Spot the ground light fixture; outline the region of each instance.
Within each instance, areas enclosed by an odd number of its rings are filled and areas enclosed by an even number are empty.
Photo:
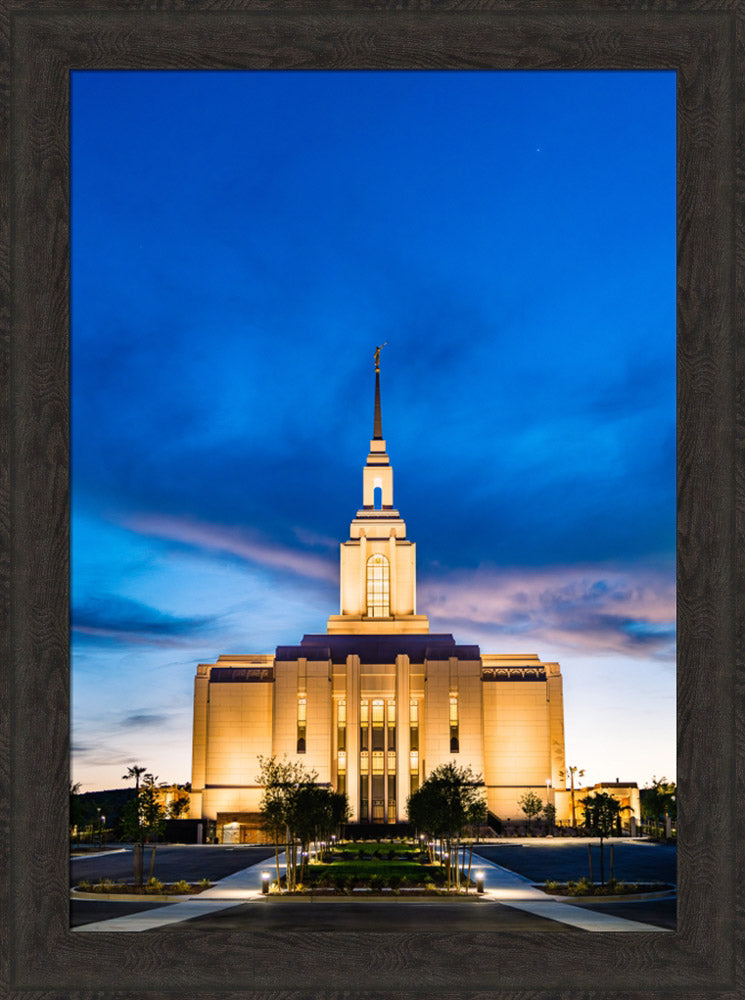
[[[479,870],[475,872],[476,886],[476,890],[478,894],[484,894],[484,872]]]
[[[266,871],[262,871],[261,876],[261,890],[262,894],[268,894],[271,875]]]

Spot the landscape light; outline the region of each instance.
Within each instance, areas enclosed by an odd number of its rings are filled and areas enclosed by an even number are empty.
[[[262,894],[268,894],[269,890],[269,885],[271,876],[269,872],[265,871],[262,871],[261,876],[261,890]]]

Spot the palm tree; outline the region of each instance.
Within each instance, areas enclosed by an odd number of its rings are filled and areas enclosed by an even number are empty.
[[[126,774],[122,776],[122,780],[129,780],[134,777],[136,783],[135,788],[136,796],[139,794],[140,776],[146,772],[146,768],[144,766],[132,765],[128,769]]]
[[[136,842],[133,847],[134,861],[135,881],[141,884],[142,876],[141,823],[141,817],[139,800],[140,778],[146,771],[145,766],[132,765],[128,769],[126,774],[122,776],[122,780],[128,780],[135,779],[134,813],[132,818],[134,822],[132,831]]]
[[[584,769],[578,770],[578,766],[570,766],[564,771],[559,771],[560,776],[566,780],[567,775],[570,779],[571,808],[572,810],[572,828],[577,829],[575,802],[575,788],[574,779],[576,771],[579,778],[583,777],[585,773]]]

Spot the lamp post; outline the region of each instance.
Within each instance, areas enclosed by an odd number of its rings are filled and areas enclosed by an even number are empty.
[[[262,871],[261,876],[261,890],[262,894],[268,894],[269,890],[270,878],[271,878],[270,873],[266,871]]]
[[[480,870],[475,872],[476,888],[477,894],[484,894],[484,872]]]

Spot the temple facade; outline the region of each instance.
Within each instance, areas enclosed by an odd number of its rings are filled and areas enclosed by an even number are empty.
[[[529,789],[557,806],[557,818],[566,818],[564,729],[562,681],[559,663],[542,661],[535,653],[482,653],[478,645],[458,643],[451,634],[431,633],[427,616],[416,612],[416,548],[393,501],[393,470],[382,433],[379,349],[376,353],[373,434],[362,476],[362,502],[340,551],[340,614],[329,617],[325,633],[305,635],[297,645],[277,647],[272,654],[221,655],[215,663],[198,664],[195,682],[191,817],[216,820],[218,840],[248,841],[256,838],[262,789],[256,782],[259,756],[285,755],[318,772],[318,780],[348,794],[352,823],[393,823],[406,821],[407,798],[437,765],[448,762],[469,766],[484,779],[489,812],[505,820],[523,817],[517,800]]]

